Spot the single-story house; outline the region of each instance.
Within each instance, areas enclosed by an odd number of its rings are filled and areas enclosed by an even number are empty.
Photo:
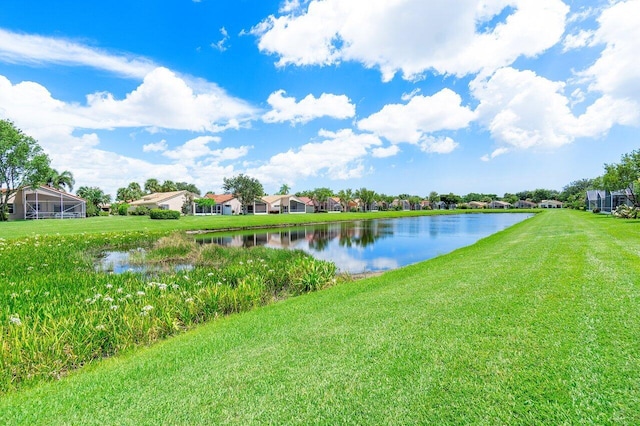
[[[237,215],[242,213],[242,206],[238,198],[231,194],[208,194],[204,197],[215,201],[215,205],[210,207],[201,207],[196,204],[195,207],[195,215]]]
[[[394,199],[391,204],[391,206],[395,208],[399,208],[404,211],[409,210],[411,210],[411,205],[409,201],[405,199],[399,200],[401,199]]]
[[[515,209],[516,208],[525,208],[529,209],[530,208],[534,208],[538,207],[538,204],[532,201],[526,200],[519,200],[513,205]]]
[[[563,203],[559,201],[555,200],[544,200],[538,204],[538,207],[543,208],[561,208],[563,207]]]
[[[512,204],[502,201],[495,200],[488,204],[488,208],[493,209],[507,209],[512,207]]]
[[[342,212],[343,208],[339,197],[329,197],[323,202],[319,203],[319,211],[324,212],[335,213]]]
[[[420,203],[421,209],[424,210],[428,210],[432,208],[431,206],[431,202],[428,200],[422,200]]]
[[[302,196],[297,198],[301,200],[301,201],[305,203],[306,209],[306,213],[315,213],[316,211],[316,205],[314,201],[309,197]]]
[[[38,188],[24,187],[20,189],[9,198],[8,203],[8,211],[9,219],[55,219],[82,218],[86,217],[86,201],[80,197],[46,186],[39,186]]]
[[[478,201],[472,201],[466,204],[472,209],[483,209],[487,208],[488,204],[489,203]]]
[[[266,211],[271,214],[302,214],[306,213],[306,203],[302,200],[292,195],[275,195],[271,196],[265,196],[260,199],[265,202],[267,206]]]
[[[133,201],[129,204],[129,211],[133,210],[139,207],[146,207],[150,209],[159,209],[181,211],[184,204],[189,201],[190,198],[193,199],[197,196],[185,190],[180,191],[162,192],[149,194],[144,196],[140,199]],[[191,202],[190,212],[194,212],[194,207],[193,202]]]

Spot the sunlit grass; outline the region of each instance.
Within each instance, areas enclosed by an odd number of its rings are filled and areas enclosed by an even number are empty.
[[[146,349],[114,357],[58,381],[10,393],[0,399],[0,424],[373,424],[640,424],[640,221],[626,221],[580,212],[548,211],[467,247],[437,258],[371,278],[298,297],[206,324]]]

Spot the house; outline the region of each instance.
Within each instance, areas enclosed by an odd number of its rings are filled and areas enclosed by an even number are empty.
[[[181,211],[183,206],[190,201],[190,212],[194,212],[194,206],[193,199],[196,195],[184,190],[179,191],[161,192],[149,194],[142,197],[142,198],[129,203],[129,211],[135,210],[138,207],[146,207],[150,209],[157,209]]]
[[[328,197],[325,201],[319,204],[319,211],[322,212],[336,213],[341,212],[343,208],[339,197]]]
[[[597,211],[605,213],[610,213],[621,205],[633,206],[633,204],[625,191],[616,191],[612,192],[604,190],[589,190],[586,194],[586,209],[589,211]]]
[[[434,203],[433,204],[433,209],[438,210],[448,209],[447,208],[447,203],[443,201],[438,201]]]
[[[401,199],[394,199],[391,204],[391,206],[395,209],[406,211],[407,210],[411,210],[411,205],[408,200],[404,199],[400,200]]]
[[[302,214],[306,213],[307,204],[302,200],[292,195],[275,195],[271,196],[265,196],[260,199],[265,202],[267,207],[266,211],[271,214]]]
[[[9,219],[53,219],[86,218],[86,201],[80,197],[46,186],[39,186],[38,188],[24,187],[20,189],[9,198],[8,203],[8,211]]]
[[[488,204],[488,208],[493,209],[507,209],[513,207],[510,203],[502,201],[495,200]]]
[[[316,205],[314,201],[309,197],[306,197],[302,196],[297,198],[301,200],[301,201],[305,203],[306,207],[306,213],[315,213],[316,211]]]
[[[561,208],[563,207],[563,203],[559,201],[555,200],[544,200],[538,204],[538,207],[543,208]]]
[[[432,209],[431,202],[428,200],[422,200],[420,203],[422,211],[423,210],[428,210]]]
[[[348,202],[349,211],[361,211],[362,209],[362,204],[360,199],[355,199]]]
[[[472,209],[483,209],[487,208],[488,204],[489,203],[478,201],[472,201],[466,204]]]
[[[518,209],[523,208],[529,209],[538,207],[537,203],[527,200],[518,200],[513,206]]]
[[[210,207],[201,207],[196,204],[195,207],[195,215],[237,215],[242,213],[242,206],[238,198],[231,194],[222,194],[218,195],[212,194],[208,194],[204,197],[215,201],[215,205]]]

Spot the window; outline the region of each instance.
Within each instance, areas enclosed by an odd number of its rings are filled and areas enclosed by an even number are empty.
[[[162,204],[158,206],[160,207],[159,208],[163,210],[169,210],[169,205],[167,204]]]
[[[8,214],[13,214],[14,212],[14,204],[12,203],[7,205],[7,210]]]

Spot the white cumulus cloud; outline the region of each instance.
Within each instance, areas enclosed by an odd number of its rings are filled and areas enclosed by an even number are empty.
[[[272,110],[264,114],[262,120],[268,123],[291,122],[292,124],[299,123],[306,123],[314,119],[322,117],[330,117],[338,119],[345,119],[355,116],[355,107],[347,96],[323,93],[317,98],[310,94],[298,101],[293,97],[287,97],[284,90],[279,90],[272,93],[269,97],[267,101]]]
[[[405,79],[416,79],[427,70],[460,76],[485,70],[490,71],[510,64],[521,56],[534,57],[559,42],[564,32],[569,7],[560,0],[470,0],[459,2],[442,2],[418,0],[370,0],[366,2],[335,0],[312,0],[303,13],[287,13],[284,9],[281,16],[270,16],[252,29],[252,33],[258,37],[260,51],[278,56],[277,65],[327,65],[347,61],[356,61],[367,67],[380,69],[384,81],[390,81],[399,70]],[[491,22],[503,12],[509,15],[499,23]]]
[[[475,118],[475,114],[470,108],[463,106],[461,96],[449,89],[444,89],[431,96],[415,95],[405,104],[387,104],[379,111],[357,122],[358,129],[369,131],[388,140],[393,143],[406,143],[417,144],[422,141],[431,133],[446,130],[454,130],[464,128]]]
[[[297,149],[277,154],[270,158],[267,163],[247,171],[248,174],[268,183],[278,183],[282,182],[293,183],[298,179],[314,176],[321,176],[331,179],[346,179],[360,177],[364,172],[362,161],[370,152],[371,148],[380,146],[382,143],[377,136],[369,134],[356,134],[350,129],[345,129],[336,132],[320,131],[318,136],[324,140],[320,142],[311,142],[303,145]]]

